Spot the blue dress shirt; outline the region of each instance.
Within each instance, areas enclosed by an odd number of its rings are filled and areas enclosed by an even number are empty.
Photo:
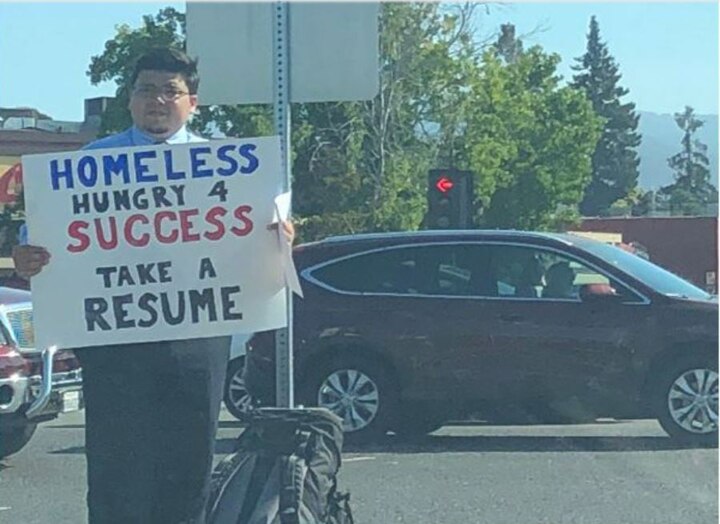
[[[120,133],[96,140],[86,145],[82,150],[90,150],[133,146],[152,145],[156,143],[156,140],[139,129],[135,125]],[[170,137],[163,141],[163,143],[172,144],[176,144],[200,142],[205,142],[206,139],[193,134],[184,126]]]

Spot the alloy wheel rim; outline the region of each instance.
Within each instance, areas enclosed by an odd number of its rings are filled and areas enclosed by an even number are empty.
[[[674,422],[684,430],[694,434],[708,434],[717,431],[718,427],[718,375],[716,371],[704,368],[697,368],[683,372],[672,384],[667,395],[667,404],[669,412]]]
[[[343,431],[348,432],[358,431],[368,426],[377,416],[380,404],[379,399],[379,391],[375,382],[367,375],[357,369],[343,369],[332,372],[321,384],[318,391],[318,405],[328,409],[341,418],[343,422]]]
[[[235,409],[244,414],[249,412],[252,408],[252,399],[246,388],[245,383],[242,377],[242,369],[230,377],[230,381],[228,391],[229,400]]]

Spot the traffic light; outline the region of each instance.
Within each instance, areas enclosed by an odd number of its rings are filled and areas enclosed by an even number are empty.
[[[434,169],[429,171],[427,197],[428,195],[428,211],[426,216],[425,225],[427,229],[464,229],[473,227],[473,172],[450,169]]]

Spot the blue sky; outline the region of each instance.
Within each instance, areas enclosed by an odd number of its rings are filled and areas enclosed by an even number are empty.
[[[695,3],[680,2],[644,3],[613,2],[609,3],[533,3],[490,5],[490,15],[479,8],[476,23],[479,38],[493,36],[502,22],[514,23],[526,46],[537,44],[563,57],[559,71],[567,80],[573,75],[570,66],[584,52],[589,19],[594,14],[598,18],[601,34],[619,65],[622,76],[621,84],[631,90],[627,100],[635,102],[638,109],[663,113],[679,112],[686,105],[692,105],[698,114],[718,114],[718,4],[713,2]],[[86,73],[91,56],[102,52],[105,42],[115,34],[115,25],[126,23],[133,27],[140,25],[142,14],[153,14],[168,4],[184,11],[184,3],[149,3],[138,2],[116,3],[2,3],[0,7],[0,107],[31,106],[59,120],[82,120],[84,98],[113,95],[114,84],[91,86]]]
[[[558,53],[563,59],[558,71],[567,79],[571,79],[574,72],[569,67],[585,52],[590,18],[595,15],[599,23],[601,39],[605,41],[611,54],[619,65],[622,76],[620,84],[630,90],[627,100],[634,101],[639,109],[661,113],[681,112],[689,104],[700,114],[718,114],[718,4],[714,2],[695,3],[685,2],[640,3],[622,2],[602,3],[592,2],[538,3],[533,2],[492,7],[489,15],[481,13],[477,21],[479,33],[496,34],[501,23],[514,23],[518,36],[527,35],[524,39],[525,47],[535,44],[541,45],[546,51]]]

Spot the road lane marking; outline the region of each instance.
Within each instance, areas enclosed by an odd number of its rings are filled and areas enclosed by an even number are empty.
[[[377,458],[374,456],[360,456],[358,457],[351,457],[343,459],[343,462],[347,463],[348,462],[353,462],[370,460],[374,460]]]

